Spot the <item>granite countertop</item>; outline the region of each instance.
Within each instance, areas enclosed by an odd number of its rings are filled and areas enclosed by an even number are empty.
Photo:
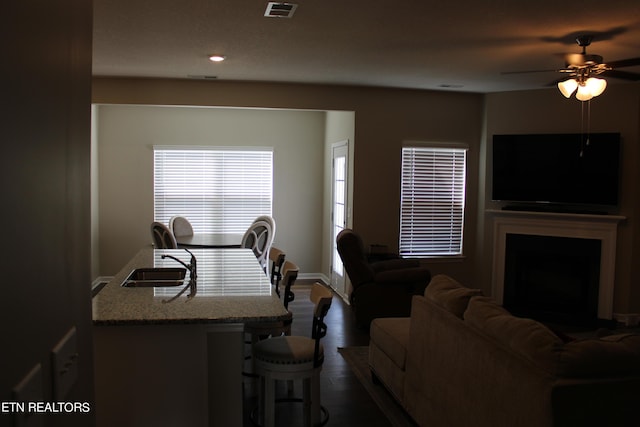
[[[197,260],[197,290],[194,297],[188,298],[189,288],[181,296],[175,297],[185,287],[122,287],[122,282],[135,268],[154,267],[182,267],[174,260],[161,258],[162,253],[172,255],[187,263],[191,260],[189,253],[183,249],[165,250],[143,249],[93,298],[93,325],[160,324],[200,323],[204,324],[221,323],[240,323],[264,321],[277,321],[290,318],[291,314],[286,311],[281,301],[275,293],[268,278],[259,265],[251,249],[191,249]]]

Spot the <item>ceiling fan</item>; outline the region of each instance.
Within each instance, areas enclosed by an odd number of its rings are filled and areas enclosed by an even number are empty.
[[[640,66],[640,57],[620,60],[605,63],[602,56],[595,54],[589,54],[586,50],[593,40],[593,35],[581,35],[576,38],[577,45],[583,48],[581,53],[565,54],[565,67],[560,69],[504,72],[503,74],[515,74],[539,72],[558,72],[564,75],[549,84],[557,85],[564,96],[569,97],[578,88],[577,98],[581,100],[587,100],[602,93],[607,82],[596,77],[605,73],[607,77],[633,81],[640,81],[640,73],[635,73],[617,70],[619,68]]]

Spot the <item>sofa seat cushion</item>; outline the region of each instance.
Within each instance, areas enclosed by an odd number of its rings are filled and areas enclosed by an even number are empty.
[[[488,336],[501,345],[520,355],[551,374],[556,374],[557,369],[558,353],[562,348],[563,342],[560,338],[544,325],[532,319],[515,317],[492,299],[487,297],[477,296],[471,299],[464,315],[465,322]]]
[[[640,334],[616,334],[603,337],[577,340],[565,344],[559,354],[559,375],[570,377],[625,376],[640,375]]]
[[[467,288],[452,278],[446,275],[441,274],[433,277],[429,284],[425,290],[424,296],[443,308],[452,313],[459,318],[462,318],[464,313],[467,308],[470,299],[474,296],[482,295],[482,290]]]
[[[407,349],[409,338],[409,333],[410,317],[404,318],[377,318],[372,321],[370,328],[370,335],[371,341],[375,343],[393,362],[399,369],[404,370],[406,362]]]

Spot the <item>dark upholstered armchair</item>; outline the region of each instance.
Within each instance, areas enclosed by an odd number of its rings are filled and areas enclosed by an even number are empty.
[[[337,236],[337,249],[353,287],[350,297],[350,301],[353,308],[358,326],[367,327],[374,318],[381,317],[410,317],[412,295],[422,295],[431,277],[429,269],[420,266],[419,260],[397,258],[374,262],[369,262],[366,255],[361,237],[351,229],[344,229]]]

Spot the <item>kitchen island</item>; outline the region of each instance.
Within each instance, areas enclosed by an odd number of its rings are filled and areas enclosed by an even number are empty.
[[[96,386],[96,416],[98,426],[156,426],[161,425],[208,426],[242,426],[242,373],[244,354],[243,324],[247,322],[278,321],[290,318],[252,252],[247,249],[207,249],[191,250],[197,261],[197,280],[195,288],[190,282],[191,276],[188,272],[183,285],[166,287],[126,287],[120,286],[132,271],[137,268],[182,267],[176,260],[161,257],[168,254],[189,264],[191,254],[184,250],[163,250],[143,249],[93,298]]]

